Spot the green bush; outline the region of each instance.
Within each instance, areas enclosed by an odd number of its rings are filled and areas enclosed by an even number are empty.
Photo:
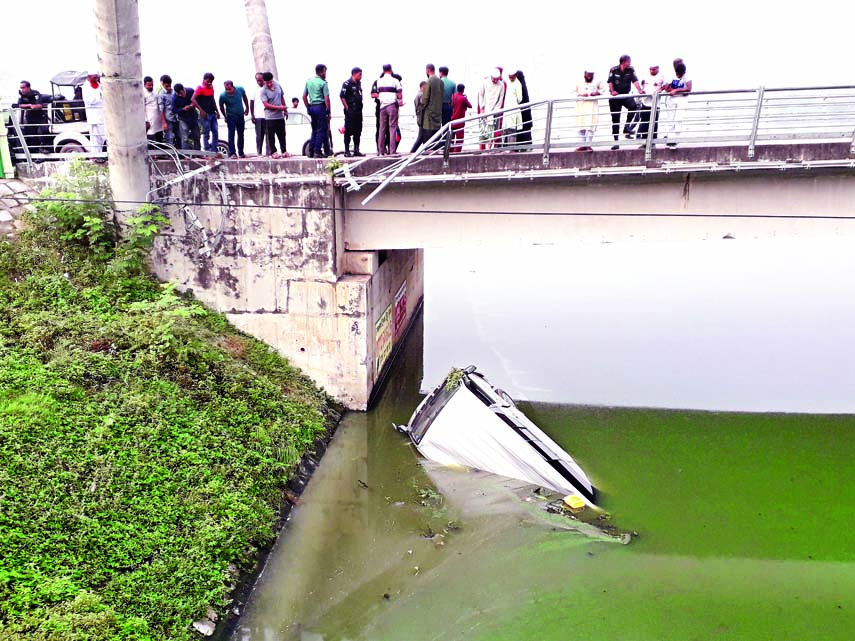
[[[231,328],[222,317],[151,278],[145,270],[146,253],[165,219],[152,207],[127,220],[120,239],[111,210],[98,204],[76,202],[102,190],[103,176],[90,172],[51,196],[68,200],[41,204],[27,217],[28,227],[14,244],[0,243],[0,618],[0,641],[39,640],[190,639],[189,623],[203,616],[209,606],[225,612],[235,579],[228,566],[250,569],[258,548],[274,538],[284,484],[300,458],[326,429],[329,400],[273,350]]]

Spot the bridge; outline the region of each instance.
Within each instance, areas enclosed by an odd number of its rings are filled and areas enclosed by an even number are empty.
[[[679,131],[639,140],[622,138],[619,149],[613,151],[606,108],[590,153],[574,152],[575,100],[531,104],[532,140],[520,140],[511,132],[483,138],[483,122],[500,123],[511,110],[475,116],[446,126],[415,154],[390,158],[369,157],[344,164],[330,175],[323,161],[303,158],[229,160],[185,158],[171,151],[169,160],[153,160],[150,201],[160,204],[173,225],[157,241],[153,257],[154,271],[223,313],[240,328],[270,343],[351,408],[365,408],[423,298],[424,249],[481,244],[505,251],[519,244],[795,237],[826,238],[855,235],[855,88],[820,88],[808,90],[760,90],[698,94],[685,106]],[[46,164],[25,166],[23,173],[44,174]]]

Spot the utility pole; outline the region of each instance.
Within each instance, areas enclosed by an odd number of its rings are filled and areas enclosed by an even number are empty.
[[[130,215],[138,208],[149,190],[149,171],[142,88],[138,0],[96,0],[95,7],[97,42],[104,103],[105,124],[108,146],[110,184],[118,215]]]
[[[276,79],[281,80],[278,73],[266,8],[265,0],[245,0],[247,20],[251,39],[256,72],[270,71]]]

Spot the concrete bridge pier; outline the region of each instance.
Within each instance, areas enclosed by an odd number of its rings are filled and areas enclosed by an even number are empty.
[[[154,270],[161,279],[176,281],[182,290],[191,291],[202,302],[224,313],[235,326],[269,344],[351,409],[365,409],[372,391],[423,298],[423,250],[345,251],[340,195],[318,161],[289,161],[290,174],[266,161],[230,162],[228,177],[216,167],[161,189],[157,195],[165,199],[163,209],[172,224],[158,239],[152,256]],[[161,185],[176,174],[159,179]]]

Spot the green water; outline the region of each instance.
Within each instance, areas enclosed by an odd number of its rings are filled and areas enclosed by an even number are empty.
[[[270,560],[233,638],[242,640],[418,640],[422,639],[648,641],[710,639],[757,640],[854,639],[855,631],[855,485],[853,481],[855,417],[732,414],[593,409],[534,404],[521,408],[574,456],[602,491],[601,503],[617,525],[640,533],[629,546],[593,540],[541,520],[499,485],[479,480],[472,485],[460,471],[441,497],[406,439],[392,430],[391,422],[405,422],[418,402],[421,338],[417,328],[378,407],[368,414],[348,414]]]

